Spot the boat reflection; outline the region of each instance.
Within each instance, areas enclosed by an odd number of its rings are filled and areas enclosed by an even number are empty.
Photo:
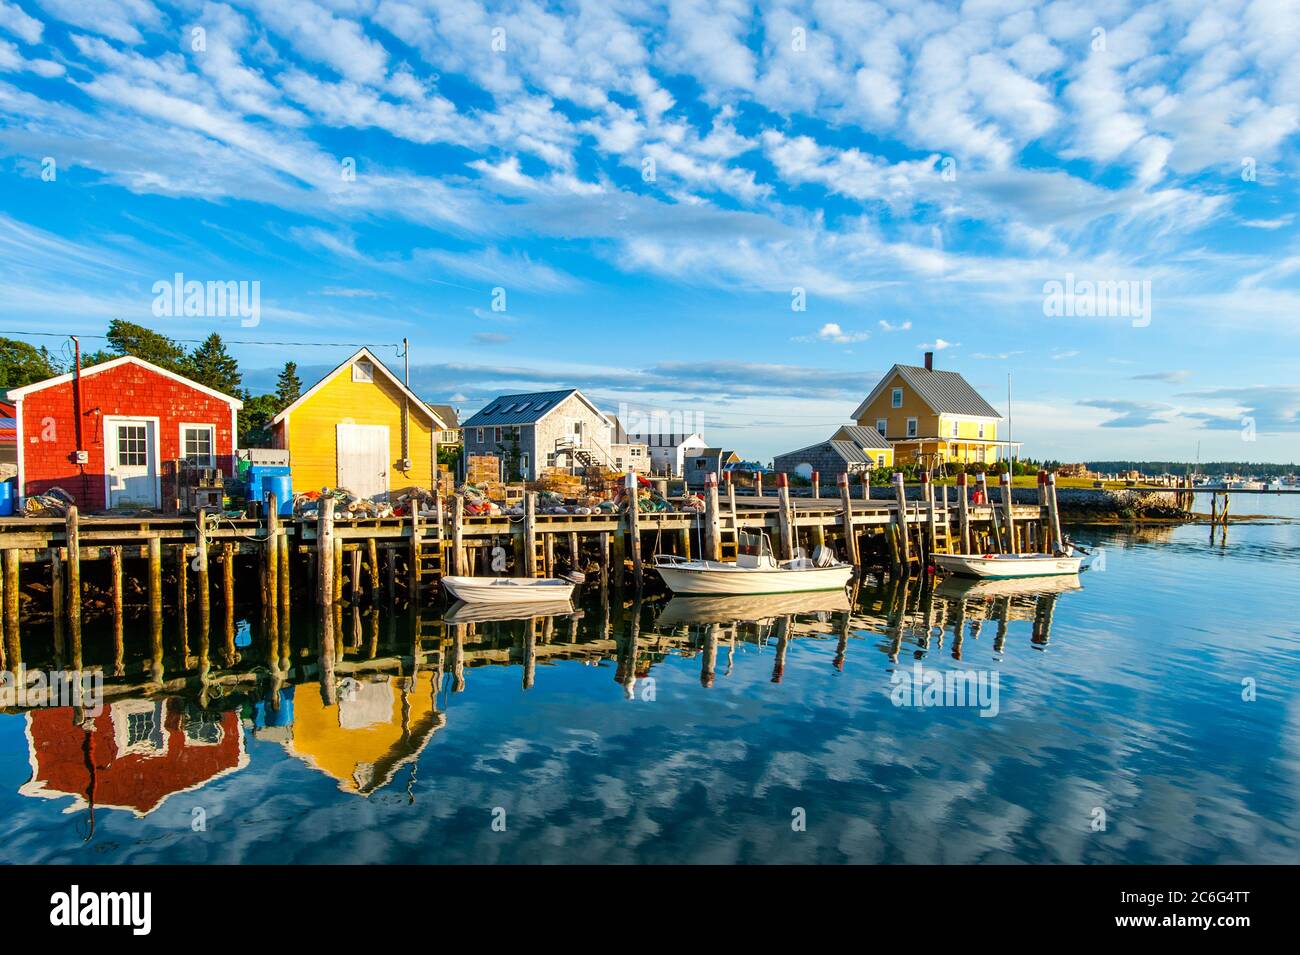
[[[659,627],[671,627],[695,624],[769,621],[780,616],[849,612],[851,608],[847,594],[843,590],[807,593],[755,596],[673,596],[656,619]]]

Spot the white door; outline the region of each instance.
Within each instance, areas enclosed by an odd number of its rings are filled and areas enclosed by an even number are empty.
[[[157,422],[146,419],[107,418],[105,422],[108,508],[155,508],[160,506],[159,494],[158,467],[155,454]]]
[[[338,485],[363,498],[383,497],[388,491],[389,446],[389,432],[387,426],[340,424],[336,426]]]

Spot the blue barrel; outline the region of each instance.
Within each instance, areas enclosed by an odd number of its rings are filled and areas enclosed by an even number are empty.
[[[14,483],[10,481],[0,482],[0,517],[7,517],[13,515],[15,506],[14,497]]]
[[[280,516],[291,516],[293,509],[293,497],[291,479],[290,475],[267,475],[262,477],[261,486],[261,498],[265,503],[272,492],[276,495],[278,506],[278,512]]]

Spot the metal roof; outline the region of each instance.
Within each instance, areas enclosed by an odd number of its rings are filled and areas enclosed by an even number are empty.
[[[935,413],[964,415],[999,419],[1003,417],[957,372],[927,370],[923,367],[895,364],[854,412],[853,417],[860,419],[876,398],[893,379],[896,373]]]
[[[881,450],[890,450],[892,446],[875,428],[856,425],[844,425],[837,431],[836,435],[844,434],[846,438],[860,448],[869,448]],[[837,440],[834,435],[831,440]]]
[[[915,366],[896,365],[896,370],[935,412],[1000,418],[1001,416],[959,373],[947,371],[934,371]]]
[[[826,443],[848,463],[870,463],[873,459],[868,456],[863,449],[852,441],[831,440]]]
[[[502,395],[487,404],[460,427],[473,427],[534,424],[569,396],[580,393],[577,388],[555,391]]]

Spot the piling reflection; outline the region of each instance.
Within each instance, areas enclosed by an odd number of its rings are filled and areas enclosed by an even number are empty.
[[[19,790],[25,796],[70,800],[67,810],[121,809],[142,817],[155,811],[172,793],[196,790],[249,764],[245,737],[271,744],[329,779],[344,793],[367,798],[403,777],[409,799],[415,799],[410,773],[426,749],[455,726],[448,709],[453,695],[472,692],[476,668],[519,667],[519,685],[527,696],[547,682],[547,669],[568,660],[613,664],[613,679],[627,700],[653,698],[655,669],[670,658],[697,659],[699,691],[712,693],[745,667],[758,666],[764,679],[786,691],[794,648],[803,640],[826,644],[822,661],[840,672],[853,667],[878,667],[881,681],[905,652],[918,660],[947,651],[956,662],[973,658],[989,621],[996,627],[984,664],[1007,652],[1013,623],[1026,624],[1027,646],[1045,650],[1051,643],[1056,603],[1081,586],[1072,578],[1047,581],[865,583],[851,592],[744,598],[675,597],[650,601],[617,599],[601,589],[582,610],[565,604],[506,608],[455,606],[431,613],[389,608],[319,608],[316,615],[262,615],[259,621],[238,622],[229,607],[220,623],[225,667],[213,662],[211,621],[197,613],[186,630],[165,636],[152,618],[140,660],[121,659],[116,646],[104,664],[105,672],[119,673],[112,702],[94,716],[69,707],[29,708],[25,714],[31,777]],[[152,681],[133,693],[128,681],[144,676]],[[170,678],[165,695],[158,694],[160,670]],[[55,639],[51,661],[62,652]]]

